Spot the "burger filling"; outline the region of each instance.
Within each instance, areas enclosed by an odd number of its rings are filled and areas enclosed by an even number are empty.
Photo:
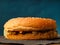
[[[25,34],[33,34],[44,33],[52,31],[53,30],[47,30],[45,31],[8,31],[10,35],[11,34],[15,35],[22,34],[24,35]]]

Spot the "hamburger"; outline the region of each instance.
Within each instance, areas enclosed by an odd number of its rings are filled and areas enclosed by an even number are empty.
[[[56,21],[52,19],[48,18],[44,18],[34,17],[16,17],[18,18],[13,18],[7,21],[4,25],[4,37],[8,39],[15,40],[32,40],[39,39],[37,40],[42,39],[52,39],[56,38],[58,34],[57,35],[56,26]]]

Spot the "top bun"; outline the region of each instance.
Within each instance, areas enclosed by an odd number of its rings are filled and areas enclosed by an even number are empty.
[[[7,21],[4,25],[4,29],[7,30],[20,30],[21,32],[21,30],[25,31],[32,30],[49,30],[56,29],[56,21],[52,19],[46,18],[33,17],[17,17],[19,18],[14,18]]]

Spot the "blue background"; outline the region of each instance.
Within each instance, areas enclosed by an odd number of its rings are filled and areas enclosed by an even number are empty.
[[[6,21],[12,18],[17,17],[24,17],[28,16],[39,17],[46,17],[51,18],[56,20],[57,26],[57,30],[60,35],[60,0],[0,0],[0,35],[3,35],[3,28],[4,30],[3,26]]]

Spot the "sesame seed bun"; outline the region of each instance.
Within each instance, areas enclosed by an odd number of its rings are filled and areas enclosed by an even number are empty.
[[[7,21],[4,26],[4,29],[8,30],[6,29],[8,29],[12,30],[10,29],[14,29],[17,30],[15,29],[20,30],[26,31],[31,30],[43,30],[56,29],[56,21],[48,18],[43,18],[31,17],[27,17],[23,18],[19,17],[20,18],[14,18]]]

